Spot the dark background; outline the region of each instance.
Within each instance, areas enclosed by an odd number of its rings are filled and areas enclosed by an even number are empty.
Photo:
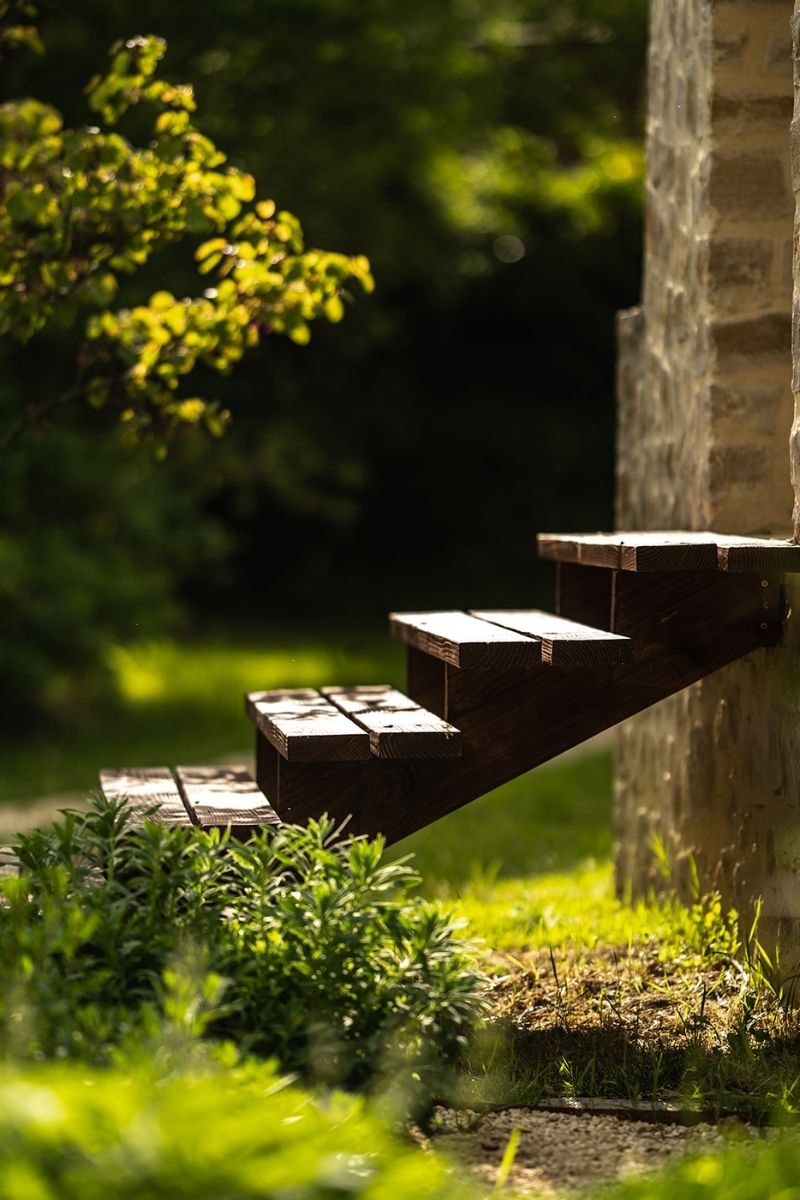
[[[221,443],[189,434],[161,465],[146,450],[126,452],[93,411],[68,412],[5,456],[0,475],[0,703],[6,726],[54,712],[54,696],[77,698],[102,684],[103,653],[108,642],[215,627],[267,629],[271,621],[379,625],[388,607],[522,606],[548,602],[548,583],[533,556],[535,531],[608,527],[612,522],[614,313],[638,300],[641,238],[641,150],[646,0],[233,0],[220,4],[81,0],[76,5],[45,5],[40,27],[48,52],[41,60],[20,59],[0,79],[0,100],[30,94],[56,104],[69,123],[91,123],[82,90],[116,38],[151,32],[168,38],[164,76],[195,84],[198,125],[258,180],[259,190],[301,217],[309,245],[369,255],[378,287],[372,296],[356,298],[341,326],[316,328],[309,348],[274,338],[227,379],[207,379],[204,393],[222,398],[234,412],[234,427]],[[4,425],[25,399],[42,399],[69,379],[76,338],[68,329],[0,350],[0,419]],[[189,246],[162,257],[126,285],[129,300],[165,285],[179,295],[199,287]]]

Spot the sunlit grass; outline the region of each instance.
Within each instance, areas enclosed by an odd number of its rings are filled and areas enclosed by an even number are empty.
[[[398,852],[413,852],[428,889],[451,892],[475,877],[503,879],[562,869],[586,860],[605,861],[610,856],[612,844],[611,815],[612,765],[608,748],[563,757],[504,786],[400,842]]]
[[[317,636],[278,628],[258,638],[209,637],[188,642],[157,642],[117,648],[108,656],[112,699],[70,697],[49,724],[0,746],[0,800],[23,801],[51,794],[88,792],[96,787],[98,767],[168,765],[186,761],[209,762],[234,755],[246,758],[253,753],[253,729],[244,712],[243,695],[247,690],[360,682],[402,683],[402,648],[381,633],[360,634],[353,631],[321,631]]]

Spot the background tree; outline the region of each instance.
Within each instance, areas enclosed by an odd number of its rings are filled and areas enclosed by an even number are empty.
[[[76,340],[72,381],[41,397],[26,394],[27,378],[19,376],[9,406],[13,414],[0,436],[0,454],[56,416],[61,408],[80,404],[111,411],[123,428],[118,442],[129,449],[146,437],[161,460],[179,427],[203,425],[210,434],[220,436],[231,414],[203,396],[187,395],[181,386],[199,365],[224,374],[267,334],[283,333],[300,346],[310,341],[309,323],[321,314],[337,324],[344,315],[344,284],[352,279],[373,290],[367,259],[305,249],[298,219],[266,198],[256,201],[254,177],[226,164],[226,156],[191,123],[195,104],[192,88],[155,77],[166,47],[162,38],[137,37],[112,45],[109,73],[95,76],[87,88],[89,105],[107,125],[67,129],[54,106],[28,98],[0,105],[0,333],[26,343],[56,325]],[[5,681],[18,684],[12,693],[14,707],[45,679],[50,659],[64,657],[59,644],[68,641],[67,659],[103,644],[96,631],[64,627],[61,596],[41,629],[41,606],[29,634],[19,619],[41,596],[25,577],[26,542],[9,542],[12,573],[4,594],[10,613]],[[178,299],[164,288],[134,306],[111,310],[122,276],[134,274],[168,246],[206,234],[193,254],[208,285],[199,296]],[[36,28],[23,22],[36,14],[32,5],[0,2],[0,50],[22,45],[42,52]],[[142,106],[150,109],[151,138],[140,148],[116,127]]]
[[[166,10],[152,0],[83,0],[78,7],[54,6],[42,26],[52,59],[4,72],[3,90],[49,96],[73,124],[83,103],[75,81],[90,76],[108,43],[134,28],[155,28],[169,40],[172,72],[196,83],[205,131],[287,206],[301,210],[312,241],[370,257],[380,287],[350,315],[345,335],[321,326],[310,355],[284,339],[255,352],[212,392],[237,417],[228,435],[209,449],[198,436],[175,448],[153,485],[150,463],[138,461],[139,488],[124,512],[105,495],[109,470],[105,467],[86,506],[116,520],[115,548],[126,542],[121,530],[139,504],[181,510],[157,523],[180,545],[176,554],[138,555],[165,597],[176,597],[194,615],[257,608],[261,624],[272,614],[378,616],[387,605],[524,603],[540,599],[531,546],[535,527],[605,525],[611,517],[613,312],[638,294],[641,195],[640,92],[644,55],[646,0],[454,0],[435,6],[421,0],[230,0],[223,11],[177,3]],[[54,334],[47,358],[18,351],[6,362],[5,379],[24,377],[35,394],[50,394],[62,351]],[[186,260],[167,247],[149,266],[153,290],[189,291],[192,274]],[[74,455],[98,459],[76,417]],[[82,548],[85,561],[101,553],[102,541]],[[352,581],[350,589],[326,587],[334,576]]]

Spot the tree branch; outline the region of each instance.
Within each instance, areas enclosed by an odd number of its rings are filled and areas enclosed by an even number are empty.
[[[9,427],[0,437],[0,454],[7,451],[18,441],[21,436],[38,425],[57,409],[80,396],[83,389],[82,382],[79,378],[70,389],[37,405],[29,404],[20,418]]]

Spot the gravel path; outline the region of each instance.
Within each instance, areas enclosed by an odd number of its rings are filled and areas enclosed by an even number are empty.
[[[430,1144],[467,1164],[478,1178],[493,1186],[503,1152],[514,1129],[521,1129],[521,1139],[508,1182],[509,1188],[533,1196],[544,1196],[589,1187],[627,1174],[659,1169],[670,1159],[695,1150],[713,1148],[723,1143],[723,1130],[703,1124],[689,1128],[675,1124],[657,1124],[608,1116],[557,1114],[515,1107],[481,1117],[474,1114],[439,1110],[440,1126]]]

